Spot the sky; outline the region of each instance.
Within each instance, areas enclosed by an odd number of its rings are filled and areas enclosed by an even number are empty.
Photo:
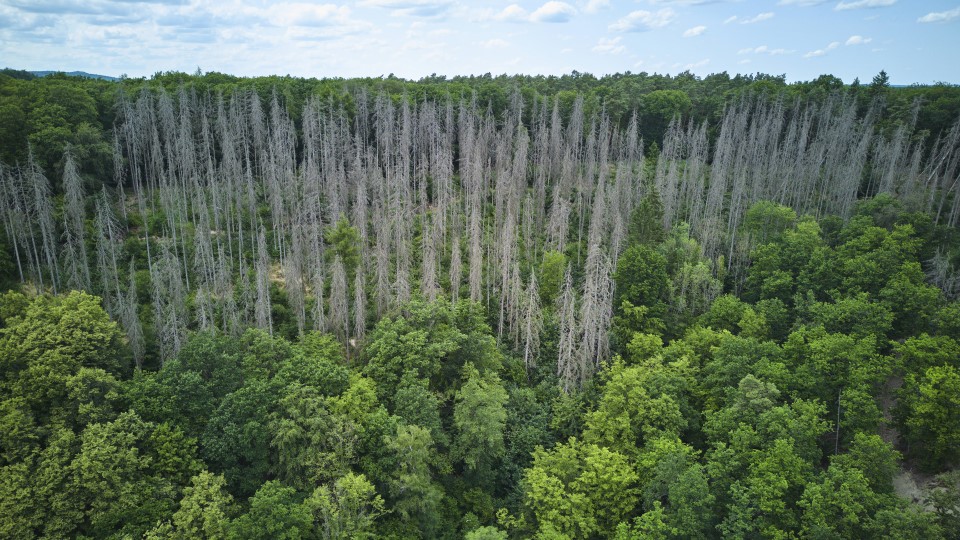
[[[575,70],[599,76],[619,72],[677,73],[687,70],[700,76],[718,72],[784,74],[789,82],[811,80],[822,74],[833,74],[848,83],[857,78],[867,83],[882,69],[889,74],[891,84],[960,83],[960,0],[477,0],[365,0],[328,2],[249,0],[0,0],[0,66],[14,69],[80,71],[115,76],[148,77],[159,71],[219,72],[242,76],[289,75],[320,78],[394,75],[414,79],[432,75],[526,74],[561,75]]]

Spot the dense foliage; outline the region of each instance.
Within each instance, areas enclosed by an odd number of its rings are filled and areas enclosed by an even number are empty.
[[[960,92],[951,87],[888,88],[880,75],[871,85],[845,85],[831,77],[789,86],[779,77],[591,75],[358,80],[240,79],[223,75],[160,74],[148,81],[13,77],[0,73],[0,284],[12,290],[0,296],[0,538],[172,538],[957,538],[960,501],[960,275],[953,268],[960,258]],[[912,501],[896,483],[927,476],[932,483]]]

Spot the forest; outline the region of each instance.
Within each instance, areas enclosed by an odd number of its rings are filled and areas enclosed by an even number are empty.
[[[865,84],[829,76],[788,85],[784,75],[594,75],[328,79],[171,73],[114,81],[0,71],[0,297],[0,538],[468,539],[960,538],[960,86],[892,87],[884,71]]]

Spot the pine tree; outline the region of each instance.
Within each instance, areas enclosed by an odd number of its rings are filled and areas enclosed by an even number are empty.
[[[460,242],[459,236],[455,235],[452,240],[450,265],[449,270],[450,278],[450,292],[451,300],[455,302],[460,298],[460,287],[462,279],[462,268]]]
[[[256,327],[267,330],[272,336],[273,331],[272,322],[270,290],[270,255],[268,251],[264,228],[261,223],[257,237],[257,259],[255,273],[256,293],[255,314]]]
[[[362,272],[357,272],[354,284],[354,320],[353,333],[355,340],[360,341],[365,337],[366,327],[366,307],[367,299],[365,291],[365,280]]]
[[[39,229],[42,253],[37,248],[35,239],[31,238],[32,249],[36,263],[37,275],[40,285],[44,286],[43,273],[40,265],[45,263],[47,268],[47,275],[54,293],[57,294],[59,286],[59,269],[55,237],[56,231],[53,219],[53,208],[49,182],[40,167],[34,160],[32,149],[28,153],[28,162],[24,175],[26,187],[31,197],[28,201],[31,220]]]
[[[91,284],[89,265],[85,243],[85,203],[82,182],[71,152],[68,148],[64,155],[64,171],[63,175],[64,203],[63,217],[64,221],[64,254],[63,259],[65,266],[66,279],[65,283],[68,288],[81,290],[92,291]]]
[[[330,288],[329,313],[329,329],[339,338],[342,343],[347,344],[349,337],[349,329],[350,323],[346,272],[340,256],[336,254],[332,267],[332,272]]]
[[[118,256],[118,250],[121,234],[112,210],[105,188],[96,199],[96,207],[94,225],[96,236],[96,256],[98,272],[100,279],[100,288],[99,292],[103,299],[108,312],[115,316],[118,314],[117,303],[121,297],[119,281]]]
[[[576,298],[569,265],[564,278],[564,286],[561,294],[558,298],[559,328],[557,373],[564,391],[568,393],[580,388],[586,377],[586,371],[577,354],[576,356],[579,329],[576,317]]]
[[[523,304],[522,323],[523,356],[525,365],[528,370],[533,369],[536,365],[540,350],[540,334],[543,328],[542,312],[535,273],[531,272],[530,279],[525,296],[525,300]]]
[[[141,368],[145,354],[145,345],[143,332],[138,313],[139,308],[134,261],[131,259],[128,273],[129,279],[126,293],[120,297],[119,319],[124,331],[137,368]]]

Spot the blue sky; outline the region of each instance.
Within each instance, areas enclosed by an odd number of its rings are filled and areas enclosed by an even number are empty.
[[[149,76],[158,71],[217,71],[246,76],[280,74],[310,77],[397,76],[416,78],[432,74],[563,74],[574,70],[600,75],[624,71],[674,74],[686,70],[702,76],[713,72],[786,74],[788,81],[809,80],[828,72],[850,83],[856,76],[866,83],[883,68],[895,84],[946,82],[960,84],[960,0],[635,0],[481,0],[368,0],[323,2],[255,0],[0,0],[0,65],[20,69],[80,70],[109,75]]]

